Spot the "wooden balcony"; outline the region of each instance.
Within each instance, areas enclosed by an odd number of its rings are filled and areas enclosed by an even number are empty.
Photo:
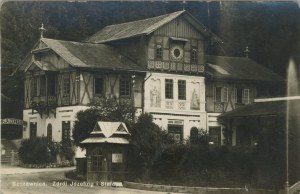
[[[57,104],[57,100],[56,96],[47,96],[49,97],[44,96],[40,96],[38,97],[33,97],[31,103],[32,105],[35,104],[47,106],[56,106]]]
[[[220,113],[224,112],[224,103],[222,102],[214,102],[214,112]]]

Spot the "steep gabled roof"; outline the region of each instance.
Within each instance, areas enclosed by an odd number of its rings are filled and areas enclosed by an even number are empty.
[[[90,134],[90,137],[82,141],[81,144],[85,144],[102,143],[124,144],[129,144],[129,140],[125,137],[131,136],[126,126],[123,122],[106,122],[100,121],[98,122],[97,122],[93,130]]]
[[[130,135],[130,134],[126,126],[123,122],[108,122],[98,121],[94,129],[91,133],[92,134],[102,134],[107,138],[108,138],[115,134],[121,134]]]
[[[109,69],[132,70],[140,71],[144,70],[144,69],[128,58],[122,55],[115,49],[109,46],[102,44],[82,43],[78,42],[57,40],[51,39],[47,39],[43,38],[42,41],[46,44],[55,52],[68,62],[71,66],[76,67],[99,68]]]
[[[206,56],[207,67],[206,68],[206,72],[210,78],[215,79],[223,79],[234,80],[238,79],[240,80],[263,81],[276,81],[281,82],[285,80],[281,76],[262,66],[258,64],[252,60],[248,58],[237,57],[217,56]]]
[[[213,36],[215,40],[220,40],[220,39],[207,30],[200,22],[193,17],[187,12],[183,10],[168,14],[140,20],[124,23],[113,25],[107,26],[95,34],[88,38],[86,42],[101,43],[128,38],[143,35],[147,35],[166,24],[180,16],[184,14],[194,23],[195,27],[201,31],[205,36]]]
[[[133,61],[121,54],[115,49],[107,45],[102,44],[84,43],[69,41],[58,40],[52,39],[42,38],[40,41],[46,44],[46,48],[32,50],[35,52],[39,52],[40,51],[44,52],[48,52],[48,50],[52,50],[66,61],[71,67],[90,68],[111,69],[115,70],[136,71],[144,71],[145,69],[137,64]],[[53,65],[48,63],[35,61],[29,54],[25,59],[14,72],[18,71],[27,70],[33,63],[38,67],[43,67],[43,70],[57,70]]]

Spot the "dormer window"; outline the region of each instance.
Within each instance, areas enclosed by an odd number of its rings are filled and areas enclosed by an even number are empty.
[[[197,49],[193,48],[191,52],[191,63],[197,63],[198,56],[197,53]]]
[[[162,59],[163,51],[162,50],[162,46],[158,44],[157,46],[156,44],[156,56],[155,54],[156,58],[157,59]]]

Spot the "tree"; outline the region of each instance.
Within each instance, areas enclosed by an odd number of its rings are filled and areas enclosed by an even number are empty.
[[[79,111],[76,115],[75,123],[73,129],[73,137],[75,145],[80,146],[80,142],[87,138],[94,127],[97,121],[119,121],[124,122],[129,129],[134,119],[135,108],[132,105],[131,101],[119,100],[115,98],[103,98],[103,99],[96,101],[89,105],[91,107],[83,111]]]
[[[131,131],[131,143],[129,167],[131,172],[135,172],[135,173],[139,178],[148,179],[149,177],[149,170],[153,164],[153,163],[159,156],[166,143],[175,143],[171,139],[171,137],[157,125],[153,122],[153,118],[151,114],[146,113],[139,116],[138,120],[133,126]]]

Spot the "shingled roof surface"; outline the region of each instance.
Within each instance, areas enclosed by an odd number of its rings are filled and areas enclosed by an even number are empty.
[[[260,116],[277,115],[286,114],[287,108],[287,102],[286,100],[282,100],[280,101],[276,101],[258,102],[242,107],[236,109],[228,112],[226,112],[220,115],[220,117],[227,118],[241,117]],[[299,98],[294,100],[290,100],[290,111],[293,112],[299,112],[300,106],[300,102]]]
[[[71,66],[75,67],[98,68],[108,69],[123,70],[128,70],[143,71],[144,69],[126,57],[122,55],[113,48],[109,46],[102,44],[83,43],[68,41],[49,39],[43,38],[42,41],[47,44],[49,48],[50,48],[68,62]]]
[[[88,37],[87,42],[93,42],[95,43],[106,42],[114,40],[122,39],[131,37],[144,34],[148,34],[155,30],[161,26],[171,21],[183,13],[185,12],[183,11],[180,11],[172,13],[151,18],[140,20],[129,22],[113,25],[107,26],[97,33],[93,35],[89,38]]]
[[[206,58],[207,65],[206,72],[211,78],[220,79],[238,79],[242,80],[265,81],[285,81],[281,76],[262,66],[258,64],[252,60],[248,58],[237,57],[217,56],[211,56],[207,55]]]

